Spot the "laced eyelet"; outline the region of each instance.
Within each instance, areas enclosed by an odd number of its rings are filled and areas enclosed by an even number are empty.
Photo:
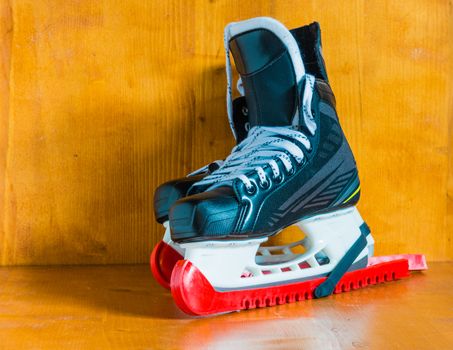
[[[292,176],[295,172],[295,167],[294,166],[287,172],[288,176]]]
[[[255,194],[257,190],[256,185],[255,186],[252,182],[252,185],[250,187],[246,187],[245,189],[247,193],[247,194],[251,195]]]
[[[261,182],[259,182],[259,186],[263,189],[266,189],[270,187],[270,181],[266,179],[264,182],[259,181]]]

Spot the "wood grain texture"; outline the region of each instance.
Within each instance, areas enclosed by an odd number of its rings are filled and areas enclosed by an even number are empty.
[[[7,247],[4,243],[4,239],[6,230],[4,224],[6,223],[5,219],[6,201],[6,170],[8,145],[9,113],[10,87],[11,59],[11,47],[13,27],[11,8],[8,1],[0,2],[0,244],[0,259],[2,256],[2,252],[6,251]]]
[[[414,274],[411,278],[341,294],[327,298],[206,318],[190,318],[176,308],[169,292],[150,280],[148,266],[54,267],[17,267],[0,269],[0,349],[59,349],[194,349],[198,350],[235,349],[396,349],[451,349],[453,345],[452,316],[451,302],[453,295],[453,263],[433,263],[426,273]]]
[[[359,207],[377,239],[376,253],[425,252],[431,261],[453,258],[452,100],[451,39],[453,33],[451,1],[318,1],[167,1],[119,0],[94,1],[10,0],[0,2],[0,66],[2,77],[0,85],[0,263],[4,265],[49,264],[133,263],[146,261],[153,245],[162,237],[163,229],[154,222],[152,207],[153,189],[159,184],[228,154],[233,142],[226,118],[223,37],[223,28],[228,22],[263,15],[275,16],[290,28],[318,20],[323,30],[323,49],[343,126],[357,158],[362,181],[362,199]]]
[[[448,84],[447,88],[448,94],[447,96],[448,100],[447,108],[448,108],[449,131],[448,140],[448,154],[449,162],[448,171],[447,196],[447,254],[449,259],[453,260],[453,79],[451,78],[453,75],[453,45],[450,45],[449,50],[449,58],[450,67]],[[450,20],[449,25],[450,29],[449,32],[453,34],[453,20]],[[450,13],[453,13],[453,5],[450,1]]]

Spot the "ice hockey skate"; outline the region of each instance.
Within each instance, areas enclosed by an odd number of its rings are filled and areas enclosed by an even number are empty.
[[[156,189],[154,197],[154,208],[156,220],[164,226],[165,233],[163,239],[154,248],[150,257],[150,264],[152,272],[156,280],[165,288],[169,288],[170,279],[173,268],[177,261],[183,259],[184,253],[184,249],[171,240],[168,219],[168,212],[171,205],[179,199],[185,197],[188,191],[192,185],[217,169],[222,163],[222,161],[216,161],[208,165],[188,175],[188,176],[167,182],[161,185]],[[307,71],[314,74],[321,74],[324,80],[327,81],[327,76],[320,51],[321,47],[319,32],[319,26],[316,22],[308,26],[305,26],[291,33],[292,35],[297,36],[298,41],[304,45],[306,52],[302,54],[307,62]],[[244,89],[241,78],[237,83],[237,89],[241,96],[232,101],[232,104],[227,103],[230,109],[228,114],[229,122],[233,135],[239,144],[247,135],[250,125],[248,122],[248,110],[244,94]],[[229,79],[229,84],[228,89],[231,89],[231,79]]]
[[[168,289],[172,270],[177,261],[183,259],[184,253],[184,249],[171,240],[168,219],[168,212],[171,205],[179,199],[185,197],[188,191],[192,185],[217,169],[222,163],[222,161],[216,161],[192,173],[185,177],[169,181],[159,186],[156,190],[154,196],[154,208],[156,221],[163,225],[165,232],[163,238],[154,248],[150,257],[150,264],[152,272],[156,280],[164,287]],[[324,64],[320,53],[321,47],[319,33],[319,26],[316,22],[311,25],[300,28],[291,35],[296,35],[300,43],[304,43],[305,49],[307,50],[305,59],[308,63],[307,71],[322,74],[323,79],[327,81],[327,75],[325,71]],[[237,83],[237,89],[241,96],[232,101],[232,104],[228,103],[230,109],[228,115],[229,123],[233,134],[238,144],[245,138],[250,127],[248,120],[248,110],[244,93],[244,89],[241,78]],[[231,89],[231,79],[229,79],[229,84],[228,89]]]
[[[177,261],[183,259],[184,255],[184,249],[172,241],[171,239],[168,221],[168,212],[173,203],[179,199],[185,197],[191,186],[195,183],[219,168],[223,161],[217,160],[191,173],[185,177],[169,181],[161,185],[155,190],[154,197],[154,210],[156,221],[163,225],[165,231],[163,238],[154,248],[150,256],[150,265],[153,275],[157,282],[165,288],[169,289],[172,270]],[[248,122],[248,113],[245,98],[242,95],[233,101],[233,108],[229,119],[229,123],[234,137],[237,143],[241,142],[246,136],[249,127]],[[243,91],[239,88],[240,93]]]
[[[289,31],[278,21],[268,18],[255,18],[228,25],[225,30],[228,87],[227,96],[228,114],[232,113],[232,82],[230,50],[241,77],[249,113],[248,117],[251,128],[246,138],[237,145],[219,168],[192,185],[184,197],[177,200],[169,210],[170,238],[184,250],[184,260],[177,261],[171,276],[171,291],[177,305],[188,314],[206,315],[280,304],[329,295],[378,283],[407,277],[410,270],[427,268],[422,255],[410,255],[374,258],[373,254],[374,242],[369,228],[355,206],[360,198],[360,184],[355,160],[340,126],[335,107],[335,100],[327,79],[320,48],[319,28],[316,24]],[[296,225],[301,231],[301,239],[283,246],[273,247],[260,246],[269,238],[290,225]],[[318,47],[309,47],[304,39],[306,35],[314,37]]]

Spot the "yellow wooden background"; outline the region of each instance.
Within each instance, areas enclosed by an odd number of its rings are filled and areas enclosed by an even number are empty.
[[[452,2],[447,0],[265,1],[239,0],[235,1],[53,0],[0,0],[0,263],[4,265],[41,264],[135,263],[147,261],[149,252],[164,231],[153,219],[152,202],[153,189],[159,184],[228,154],[233,142],[226,119],[223,28],[228,22],[263,15],[273,16],[291,28],[316,20],[321,23],[325,57],[341,120],[357,158],[362,182],[361,212],[371,227],[377,242],[377,254],[424,252],[430,260],[444,260],[453,258],[452,93]]]

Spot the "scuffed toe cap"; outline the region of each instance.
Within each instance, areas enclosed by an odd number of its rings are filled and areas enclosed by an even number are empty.
[[[229,187],[220,187],[213,190],[187,197],[179,200],[171,207],[169,215],[172,240],[176,242],[185,241],[196,241],[206,239],[219,238],[230,235],[234,231],[236,220],[240,210],[240,206],[236,198],[234,191]]]

